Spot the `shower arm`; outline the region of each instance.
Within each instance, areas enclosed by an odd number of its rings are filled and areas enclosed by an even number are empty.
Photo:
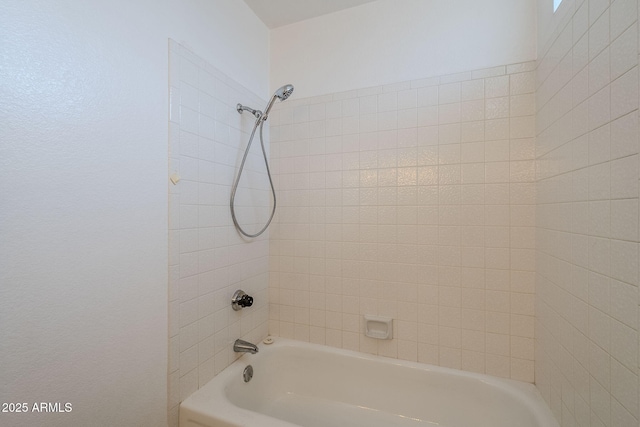
[[[259,110],[256,110],[238,103],[236,107],[236,110],[241,114],[245,111],[247,111],[254,115],[256,119],[260,119],[263,117],[263,113]]]

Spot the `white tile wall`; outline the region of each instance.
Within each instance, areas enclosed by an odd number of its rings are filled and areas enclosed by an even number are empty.
[[[534,379],[535,159],[535,63],[525,63],[358,90],[280,103],[271,118],[273,170],[281,200],[270,240],[270,333],[277,335],[371,353],[530,381]],[[363,314],[389,315],[395,319],[393,341],[379,341],[363,336]]]
[[[170,109],[169,174],[177,173],[181,178],[177,185],[169,183],[170,199],[169,248],[170,252],[169,329],[169,417],[171,426],[178,426],[178,404],[238,357],[232,350],[232,342],[241,337],[257,343],[268,333],[268,232],[252,241],[243,241],[233,227],[229,207],[230,189],[254,123],[250,114],[239,115],[234,108],[238,102],[260,109],[267,103],[181,45],[170,40]],[[270,195],[258,139],[252,146],[248,162],[236,197],[238,218],[248,231],[257,231],[269,213]],[[254,297],[254,306],[236,313],[230,308],[230,300],[234,291],[241,288]]]
[[[538,61],[537,90],[537,191],[536,358],[536,384],[563,426],[637,426],[640,413],[639,359],[638,280],[638,176],[638,0],[575,0],[566,4],[566,16],[558,26],[545,53]]]

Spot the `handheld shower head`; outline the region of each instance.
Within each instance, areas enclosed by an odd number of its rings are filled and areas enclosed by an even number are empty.
[[[289,84],[288,84],[281,87],[276,91],[274,95],[276,96],[282,101],[286,100],[289,96],[293,93],[294,89],[293,85]]]
[[[266,121],[269,113],[276,99],[280,99],[280,101],[284,101],[290,97],[293,92],[294,88],[290,83],[279,88],[274,94],[268,104],[266,109],[262,116],[261,120]]]

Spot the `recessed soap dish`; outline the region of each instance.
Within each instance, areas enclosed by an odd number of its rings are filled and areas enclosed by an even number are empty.
[[[370,315],[364,315],[365,321],[365,335],[372,338],[379,339],[384,339],[389,340],[393,338],[393,319],[389,317]]]

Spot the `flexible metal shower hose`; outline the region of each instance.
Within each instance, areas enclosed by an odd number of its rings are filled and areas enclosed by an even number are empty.
[[[233,184],[230,200],[230,205],[232,220],[237,230],[243,235],[250,238],[258,237],[268,228],[274,216],[276,208],[276,195],[271,175],[263,139],[263,129],[264,121],[262,118],[258,118],[251,133],[240,167],[239,171]],[[273,197],[273,206],[271,214],[265,226],[261,230],[254,234],[247,233],[239,224],[235,214],[235,209],[234,205],[235,197],[240,178],[253,140],[258,126],[261,128],[259,133],[262,151]]]

